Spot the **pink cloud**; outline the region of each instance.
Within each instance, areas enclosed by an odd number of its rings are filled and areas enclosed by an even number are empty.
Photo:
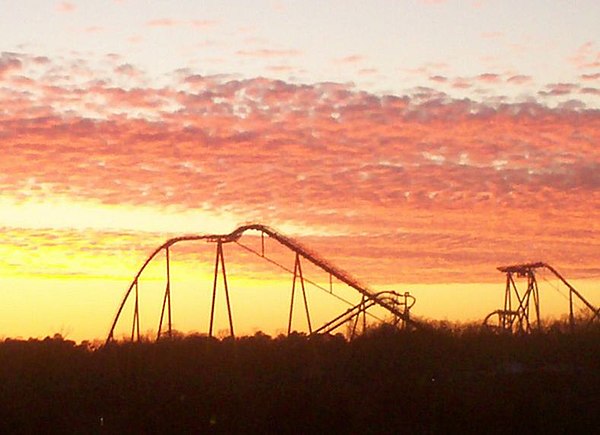
[[[161,19],[156,19],[148,21],[146,25],[150,27],[172,27],[180,25],[182,23],[181,21],[168,18],[159,18]]]
[[[448,78],[443,76],[437,75],[429,77],[429,80],[439,83],[446,83],[448,80]]]
[[[583,94],[592,95],[596,95],[600,96],[600,89],[596,88],[584,87],[586,88],[583,88],[579,91]]]
[[[101,32],[105,30],[103,27],[97,26],[89,26],[91,27],[86,27],[84,30],[84,32],[89,33],[97,33]]]
[[[115,73],[133,78],[138,78],[142,76],[142,72],[130,64],[121,64],[114,69]]]
[[[277,73],[290,73],[295,71],[297,70],[293,67],[288,65],[274,65],[267,67],[267,70]]]
[[[472,87],[473,85],[470,80],[469,80],[465,78],[458,78],[452,81],[452,87],[459,89],[467,89]]]
[[[169,18],[160,18],[152,20],[146,22],[146,26],[158,28],[163,27],[165,28],[181,26],[190,26],[197,29],[203,29],[211,27],[217,24],[217,22],[213,20],[193,20],[187,21],[177,20]]]
[[[65,1],[60,3],[56,6],[56,10],[60,12],[68,13],[73,12],[76,10],[76,6],[74,4]]]
[[[286,49],[288,50],[266,49],[258,49],[256,50],[240,50],[235,53],[239,55],[247,57],[264,58],[290,57],[300,56],[302,53],[297,50]]]
[[[503,37],[506,35],[502,32],[485,32],[480,35],[485,39],[498,39]]]
[[[370,76],[378,74],[379,71],[377,69],[373,68],[363,68],[358,71],[358,73],[359,75],[364,76]]]
[[[519,85],[530,83],[532,81],[532,77],[531,76],[523,75],[513,75],[506,80],[508,84],[509,83]]]
[[[576,51],[569,59],[576,67],[583,70],[595,68],[600,68],[600,51],[596,47],[596,42],[588,41],[580,46]]]
[[[7,53],[2,53],[0,56],[0,79],[2,79],[10,74],[22,70],[22,63],[20,59],[14,55]]]
[[[569,83],[557,83],[555,84],[550,84],[546,86],[546,90],[539,92],[540,95],[549,96],[561,96],[570,94],[577,90],[579,86],[575,84]]]
[[[584,74],[580,76],[582,80],[589,81],[600,80],[600,73],[594,73],[592,74]]]
[[[500,77],[498,74],[490,73],[482,73],[484,74],[480,74],[477,78],[477,80],[483,83],[492,84],[497,83],[500,81]]]
[[[354,64],[359,63],[365,60],[365,57],[360,55],[349,55],[351,56],[340,57],[342,58],[335,59],[335,63],[342,64]]]
[[[133,35],[127,38],[128,42],[132,44],[138,44],[143,41],[143,37],[139,35]]]
[[[218,22],[214,20],[191,20],[191,25],[196,28],[207,28],[215,26]]]
[[[537,102],[492,105],[468,100],[455,100],[430,88],[415,89],[414,96],[375,95],[336,83],[298,84],[266,79],[237,79],[227,76],[202,76],[181,70],[175,83],[158,89],[136,81],[136,69],[126,63],[114,66],[138,85],[125,89],[112,84],[113,72],[91,74],[95,79],[78,86],[28,82],[25,89],[0,87],[3,104],[0,119],[4,155],[0,162],[0,190],[7,196],[61,195],[110,203],[194,209],[200,204],[214,211],[226,209],[252,220],[295,223],[300,226],[342,230],[356,238],[336,254],[324,238],[310,243],[343,262],[356,253],[363,255],[367,280],[388,270],[414,280],[478,279],[516,254],[526,257],[542,255],[550,262],[560,256],[562,265],[595,265],[600,224],[600,119],[597,111],[563,106],[554,109]],[[584,92],[571,84],[549,85],[548,91]],[[41,67],[71,75],[68,67],[52,61]],[[26,67],[31,58],[17,57]]]

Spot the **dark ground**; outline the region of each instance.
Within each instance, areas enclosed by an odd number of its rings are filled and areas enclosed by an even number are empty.
[[[430,331],[402,332],[382,327],[349,343],[340,336],[310,338],[300,335],[272,339],[264,335],[220,341],[201,337],[187,337],[151,344],[115,344],[95,350],[60,338],[24,341],[6,340],[0,344],[0,433],[381,433],[598,433],[600,426],[600,328],[583,329],[571,335],[558,327],[535,335],[519,337],[497,335],[474,327],[457,330],[438,328]]]

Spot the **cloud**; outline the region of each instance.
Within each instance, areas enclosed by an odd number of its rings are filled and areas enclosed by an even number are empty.
[[[190,22],[193,27],[198,28],[203,28],[201,29],[213,27],[218,24],[218,22],[214,20],[193,20]]]
[[[379,72],[380,71],[375,68],[363,68],[358,70],[358,74],[361,76],[370,76],[378,74]]]
[[[581,70],[594,69],[600,68],[600,50],[596,46],[596,42],[588,41],[580,46],[575,52],[569,59],[571,63]]]
[[[236,53],[237,55],[246,57],[263,58],[271,58],[292,57],[299,56],[303,53],[297,50],[287,49],[283,50],[271,49],[258,49],[254,50],[238,50]]]
[[[162,27],[166,28],[179,26],[180,25],[185,23],[182,21],[169,18],[158,18],[160,19],[149,20],[146,24],[147,26],[152,27]]]
[[[472,81],[466,78],[458,78],[453,80],[452,85],[453,88],[462,89],[467,89],[472,87],[473,86]]]
[[[132,65],[130,64],[120,64],[114,69],[115,73],[126,76],[132,78],[139,78],[143,75],[142,71],[141,71]]]
[[[579,77],[583,80],[587,81],[591,81],[600,80],[600,73],[596,73],[592,74],[583,74]]]
[[[267,70],[276,73],[291,73],[297,71],[297,69],[289,65],[272,65],[267,67]]]
[[[500,77],[498,74],[492,73],[482,73],[484,74],[480,74],[477,78],[477,80],[483,83],[490,84],[498,83],[500,81]]]
[[[334,62],[338,64],[356,64],[364,61],[365,57],[361,55],[350,55],[348,56],[347,56],[335,59]]]
[[[583,94],[592,95],[600,95],[600,89],[596,88],[587,87],[583,88],[579,91]]]
[[[132,44],[137,44],[141,43],[144,39],[142,36],[138,35],[133,35],[129,37],[128,36],[127,41]]]
[[[505,36],[506,35],[502,32],[484,32],[480,35],[485,39],[499,39]]]
[[[15,54],[3,52],[0,56],[0,80],[1,80],[9,75],[14,72],[20,71],[22,67],[22,62]]]
[[[63,13],[70,13],[75,11],[76,10],[76,6],[72,3],[64,1],[65,2],[61,2],[56,6],[56,10]]]
[[[97,26],[88,26],[90,27],[86,27],[84,30],[85,33],[99,33],[104,31],[105,30],[103,27]]]
[[[433,76],[431,76],[430,75],[429,80],[432,81],[439,83],[446,83],[448,80],[448,78],[443,76],[437,75]]]
[[[527,75],[513,75],[506,80],[508,84],[509,83],[517,85],[527,84],[532,82],[532,77]]]
[[[364,257],[367,276],[396,267],[400,278],[414,276],[432,280],[480,278],[493,266],[518,259],[558,259],[570,266],[593,263],[597,260],[600,211],[600,112],[580,106],[549,107],[539,101],[494,104],[453,98],[432,88],[420,88],[405,96],[371,94],[340,83],[301,84],[263,78],[243,79],[232,76],[204,76],[185,69],[173,75],[171,83],[160,86],[145,85],[137,68],[114,58],[103,74],[78,61],[67,65],[50,59],[35,65],[33,56],[12,54],[1,58],[20,61],[20,74],[29,80],[16,87],[1,87],[0,135],[4,152],[0,164],[0,188],[5,197],[31,199],[62,197],[108,204],[196,210],[225,211],[252,220],[274,223],[295,222],[299,227],[324,229],[356,238],[356,243],[341,244],[339,258],[359,253]],[[571,96],[593,90],[568,83],[548,85],[545,92]],[[318,250],[331,251],[325,239],[317,239]],[[33,73],[41,68],[43,77],[57,77],[41,81]],[[118,85],[121,75],[129,80],[127,88]]]
[[[577,90],[579,86],[577,84],[569,83],[556,83],[554,84],[550,84],[546,86],[545,90],[539,92],[540,95],[547,96],[561,96],[568,95],[572,93]]]

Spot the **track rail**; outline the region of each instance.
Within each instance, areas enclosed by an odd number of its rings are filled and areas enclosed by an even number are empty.
[[[484,320],[484,325],[491,326],[490,321],[494,316],[498,316],[498,329],[522,333],[531,332],[533,327],[539,329],[541,325],[540,320],[539,290],[535,272],[540,269],[546,269],[562,282],[569,290],[569,323],[572,328],[575,324],[574,305],[574,300],[579,299],[591,312],[589,323],[600,320],[600,309],[592,304],[576,289],[552,266],[543,262],[536,262],[499,267],[496,269],[506,274],[507,279],[506,283],[504,308],[493,311]],[[527,289],[519,293],[514,277],[527,277]]]
[[[127,290],[120,304],[110,329],[106,342],[107,344],[114,339],[114,332],[120,316],[127,301],[135,288],[137,293],[137,285],[141,275],[150,262],[163,250],[169,253],[169,248],[176,244],[188,241],[205,241],[209,243],[223,244],[237,242],[247,231],[256,231],[276,241],[296,254],[360,293],[367,300],[383,308],[410,326],[419,327],[424,325],[409,316],[402,310],[398,309],[389,299],[371,290],[360,283],[348,273],[338,268],[305,247],[295,240],[278,232],[267,226],[260,224],[249,224],[239,227],[229,234],[191,235],[171,238],[154,250],[147,258],[135,276]]]

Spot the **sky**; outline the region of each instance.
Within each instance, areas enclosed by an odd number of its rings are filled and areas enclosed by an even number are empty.
[[[374,288],[409,291],[417,297],[414,313],[425,318],[476,321],[503,304],[504,279],[496,266],[542,260],[555,266],[597,306],[600,302],[600,3],[596,1],[431,0],[323,1],[100,1],[0,0],[0,307],[0,336],[39,337],[59,333],[78,340],[104,338],[123,294],[146,257],[168,237],[184,234],[228,233],[244,222],[261,222],[293,237]],[[258,265],[227,247],[241,272],[236,313],[243,331],[280,330],[271,320],[287,310],[274,305],[289,297],[290,277],[280,293],[260,293],[278,274],[264,275]],[[213,246],[197,246],[199,254],[182,249],[178,329],[205,331],[207,310],[199,301],[211,291],[211,274],[191,280],[193,267],[213,264]],[[563,294],[549,275],[548,289],[542,289],[542,310],[557,317],[567,312]],[[326,320],[327,315],[317,302],[312,309]],[[158,289],[145,292],[150,299],[162,293]],[[272,308],[254,316],[259,304]]]

